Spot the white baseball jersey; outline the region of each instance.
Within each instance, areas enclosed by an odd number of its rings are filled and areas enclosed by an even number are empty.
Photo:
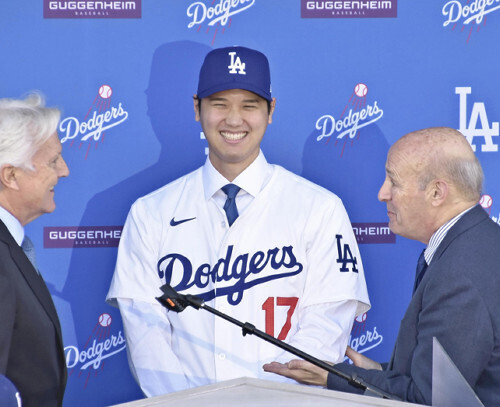
[[[199,296],[210,306],[242,322],[252,323],[257,328],[319,358],[337,362],[343,359],[354,317],[368,310],[369,304],[361,259],[348,216],[340,199],[332,193],[276,165],[269,165],[261,152],[259,157],[233,182],[242,188],[236,199],[240,215],[229,228],[223,206],[226,197],[220,188],[228,182],[214,168],[208,159],[203,167],[136,201],[131,209],[122,234],[115,273],[107,299],[114,306],[118,300],[124,324],[132,370],[146,395],[150,396],[243,376],[282,380],[280,376],[263,372],[262,365],[274,360],[288,361],[295,356],[253,335],[243,336],[241,328],[204,310],[189,307],[181,313],[166,310],[154,298],[163,295],[159,287],[168,282],[177,292]]]

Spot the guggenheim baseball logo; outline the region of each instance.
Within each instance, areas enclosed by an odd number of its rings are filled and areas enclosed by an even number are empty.
[[[372,222],[370,223],[352,223],[353,230],[358,244],[378,244],[389,243],[391,244],[396,242],[396,236],[390,229],[387,222],[381,223]]]
[[[64,227],[44,227],[44,248],[88,248],[111,247],[118,247],[123,227],[121,226],[69,226]]]
[[[397,17],[397,0],[360,0],[356,1],[348,0],[301,0],[301,17],[304,18],[393,18]]]
[[[70,147],[76,146],[79,150],[84,146],[85,155],[85,159],[87,159],[92,146],[97,149],[99,143],[104,143],[105,134],[111,129],[125,122],[128,118],[128,113],[123,107],[121,102],[113,105],[112,101],[113,89],[108,84],[103,84],[99,89],[93,101],[83,119],[79,119],[76,117],[67,117],[62,120],[59,126],[59,130],[62,144],[69,142]]]
[[[62,18],[66,19],[99,18],[116,18],[120,19],[133,18],[141,18],[141,0],[126,0],[122,1],[116,0],[44,0],[44,18]]]

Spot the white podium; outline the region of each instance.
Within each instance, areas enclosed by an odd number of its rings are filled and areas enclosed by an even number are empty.
[[[421,406],[421,405],[366,396],[350,394],[303,385],[277,382],[243,377],[231,380],[159,396],[116,405],[115,407],[147,407],[151,406],[158,407],[170,406],[183,407],[223,407],[227,406],[250,407],[261,407],[265,406],[280,407],[298,407],[306,406],[311,407],[354,407],[377,406],[400,407]]]

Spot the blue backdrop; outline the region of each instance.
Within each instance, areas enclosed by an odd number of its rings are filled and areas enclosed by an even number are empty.
[[[27,225],[36,246],[40,267],[54,299],[63,327],[69,376],[65,406],[105,406],[142,397],[128,369],[122,324],[118,312],[104,303],[114,267],[117,242],[130,205],[137,198],[204,163],[207,144],[193,115],[192,96],[196,90],[198,70],[205,54],[212,48],[238,44],[259,49],[270,58],[273,94],[277,99],[277,109],[262,146],[268,160],[283,166],[335,192],[343,199],[358,237],[373,309],[354,324],[350,345],[378,360],[388,360],[401,318],[410,298],[416,260],[423,245],[388,233],[385,205],[377,201],[377,192],[383,180],[386,154],[390,145],[407,132],[431,126],[450,126],[464,131],[483,165],[486,177],[482,206],[500,223],[499,145],[500,93],[499,73],[500,0],[386,0],[382,1],[236,0],[101,0],[20,0],[0,2],[0,97],[22,97],[32,89],[45,93],[48,104],[62,108],[63,114],[59,133],[71,175],[56,187],[57,210]]]

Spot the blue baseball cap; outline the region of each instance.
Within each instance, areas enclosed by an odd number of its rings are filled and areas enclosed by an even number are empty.
[[[197,95],[200,98],[204,98],[221,91],[233,89],[242,89],[250,91],[269,101],[272,101],[269,62],[265,55],[258,51],[244,47],[236,46],[216,49],[209,52],[205,58],[200,71]]]

